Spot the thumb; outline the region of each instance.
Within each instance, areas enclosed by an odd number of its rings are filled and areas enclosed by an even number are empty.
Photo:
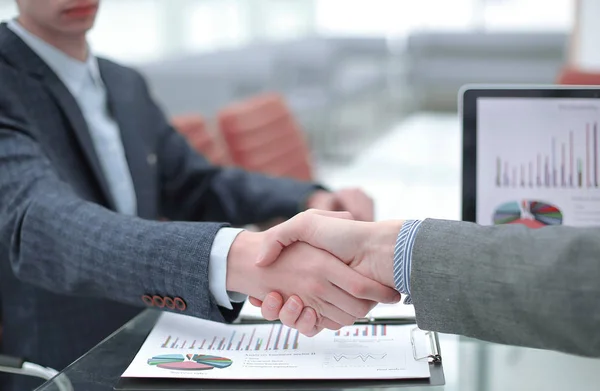
[[[319,216],[349,220],[353,220],[353,216],[348,212],[340,212],[326,211],[311,209],[295,216],[287,221],[276,226],[264,232],[264,239],[257,260],[256,265],[261,266],[267,266],[275,262],[284,248],[298,241],[303,241],[311,245],[313,233],[319,220],[314,217]]]

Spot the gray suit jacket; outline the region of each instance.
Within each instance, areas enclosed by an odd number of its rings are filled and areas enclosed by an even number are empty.
[[[278,216],[287,217],[294,215],[305,197],[315,189],[315,185],[212,166],[188,146],[186,142],[169,124],[148,93],[145,82],[137,72],[105,60],[99,60],[100,71],[108,91],[110,108],[119,125],[137,196],[139,218],[117,214],[83,117],[73,97],[48,66],[2,23],[0,32],[0,285],[4,330],[2,352],[22,356],[40,364],[60,369],[73,361],[139,312],[144,306],[143,295],[178,297],[186,302],[185,314],[221,321],[234,320],[239,310],[229,311],[218,307],[209,292],[207,267],[212,243],[217,231],[229,223],[237,225],[261,222]],[[26,390],[32,386],[24,377],[10,376],[10,384],[0,382],[0,389]],[[166,218],[175,222],[158,222],[159,218]]]
[[[518,225],[484,227],[471,223],[434,220],[425,220],[419,230],[413,250],[411,281],[411,291],[419,326],[424,329],[463,335],[499,343],[555,350],[587,356],[600,356],[600,229],[557,226],[534,230]]]

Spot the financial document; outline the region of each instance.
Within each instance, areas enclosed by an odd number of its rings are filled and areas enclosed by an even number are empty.
[[[338,331],[326,330],[310,339],[279,323],[234,325],[218,323],[172,313],[163,313],[125,373],[122,377],[151,378],[225,379],[411,379],[430,377],[429,364],[425,361],[414,360],[411,342],[411,331],[415,325],[386,325],[380,324],[347,326]]]

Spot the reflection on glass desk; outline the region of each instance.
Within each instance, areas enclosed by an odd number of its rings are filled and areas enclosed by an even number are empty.
[[[486,343],[466,338],[441,334],[440,339],[446,385],[441,387],[423,387],[401,388],[401,390],[443,391],[452,390],[470,391],[533,390],[581,390],[596,389],[600,383],[600,359],[590,359],[553,352]],[[63,391],[67,378],[75,391],[111,391],[135,355],[158,318],[159,312],[152,310],[146,310],[64,370],[53,380],[37,389],[41,391]]]

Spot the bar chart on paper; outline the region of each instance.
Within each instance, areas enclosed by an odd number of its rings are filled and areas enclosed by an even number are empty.
[[[194,350],[193,349],[213,351],[260,351],[297,350],[299,346],[299,332],[288,327],[278,324],[274,324],[269,326],[269,332],[265,333],[259,332],[257,327],[242,331],[234,330],[227,336],[219,335],[191,340],[187,339],[183,339],[174,335],[168,335],[161,345],[161,348]]]
[[[358,326],[356,327],[352,326],[343,328],[335,332],[335,337],[368,337],[387,336],[387,325],[366,325],[364,326]]]
[[[428,362],[414,359],[413,325],[350,326],[341,329],[338,337],[334,331],[326,330],[311,338],[301,335],[294,330],[280,324],[224,324],[171,313],[163,313],[122,377],[253,380],[258,379],[306,379],[308,373],[312,379],[379,379],[426,378],[430,376]],[[346,337],[346,333],[359,336]]]
[[[522,156],[518,159],[502,156],[498,156],[496,160],[496,173],[495,182],[497,187],[546,188],[600,188],[599,127],[597,122],[584,124],[584,130],[577,132],[570,130],[565,131],[562,137],[551,136],[547,137],[540,136],[539,144],[532,146],[530,156]]]

